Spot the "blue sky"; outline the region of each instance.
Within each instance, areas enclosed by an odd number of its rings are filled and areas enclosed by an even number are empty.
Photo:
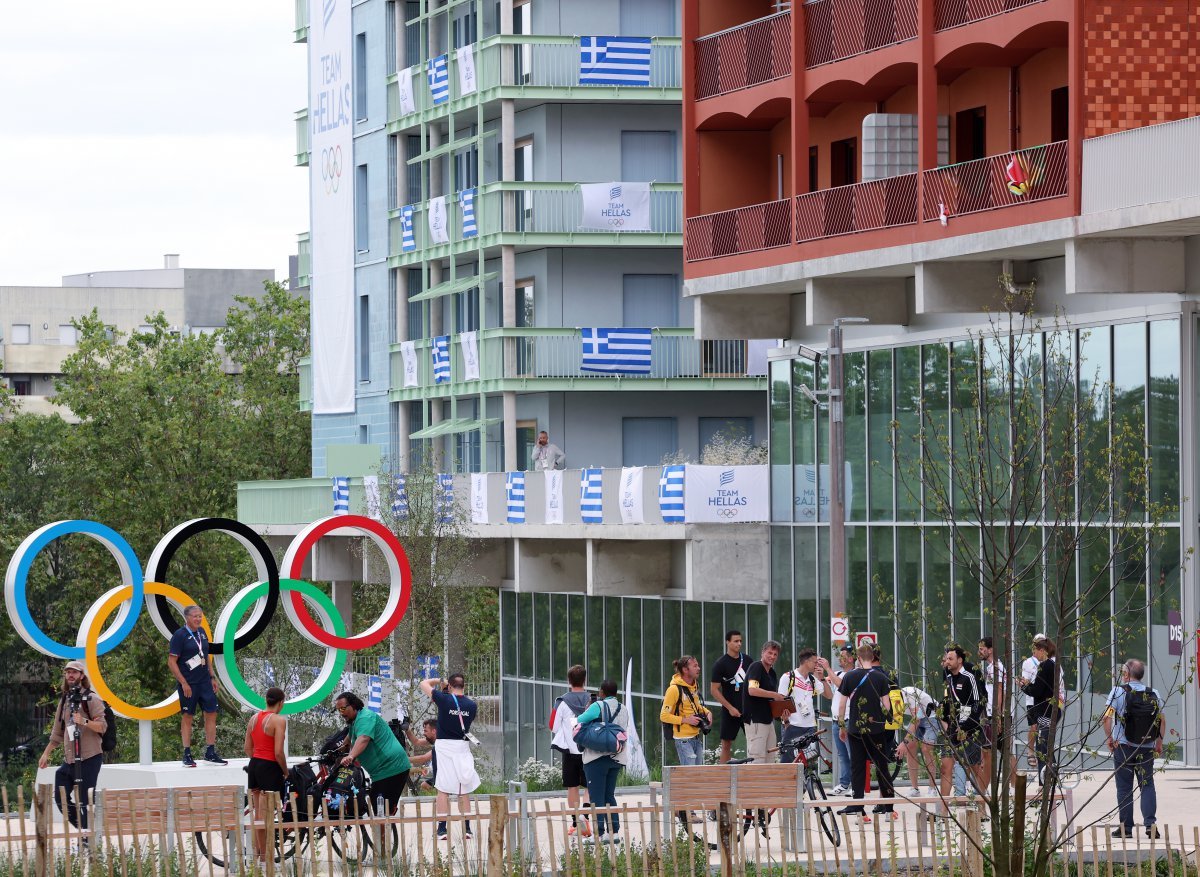
[[[306,169],[294,166],[294,112],[305,104],[305,45],[292,43],[293,0],[211,0],[197,5],[162,0],[112,0],[106,3],[65,2],[8,4],[0,32],[0,278],[0,285],[59,285],[61,275],[99,270],[161,267],[163,253],[179,253],[184,267],[264,267],[286,276],[287,255],[295,252],[295,235],[308,229]]]

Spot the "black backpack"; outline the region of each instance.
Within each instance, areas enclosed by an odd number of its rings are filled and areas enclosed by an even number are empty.
[[[676,725],[665,721],[661,722],[663,738],[666,740],[673,740]],[[673,712],[675,715],[679,715],[683,696],[683,687],[676,685],[680,690],[680,694]]]
[[[1125,706],[1122,720],[1126,737],[1130,744],[1137,745],[1153,744],[1159,737],[1160,713],[1158,701],[1148,689],[1134,690],[1130,685],[1126,684],[1121,686],[1125,693]]]
[[[105,702],[103,714],[106,722],[106,729],[101,736],[101,749],[103,753],[110,753],[116,749],[117,739],[116,717],[110,705]],[[91,717],[90,697],[85,708],[90,720]]]

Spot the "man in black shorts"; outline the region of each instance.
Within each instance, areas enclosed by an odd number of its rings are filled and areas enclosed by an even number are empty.
[[[727,763],[731,758],[733,742],[744,727],[741,710],[746,674],[751,662],[742,652],[743,640],[742,632],[731,630],[725,634],[726,652],[713,665],[710,680],[710,690],[712,697],[722,705],[720,732],[720,763]]]

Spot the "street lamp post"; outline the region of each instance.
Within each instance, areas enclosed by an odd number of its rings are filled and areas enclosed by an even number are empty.
[[[844,424],[844,363],[842,325],[868,323],[867,317],[844,317],[835,319],[829,331],[829,342],[826,354],[829,359],[829,378],[828,391],[829,413],[830,479],[830,610],[832,616],[845,615],[846,609],[845,471]]]

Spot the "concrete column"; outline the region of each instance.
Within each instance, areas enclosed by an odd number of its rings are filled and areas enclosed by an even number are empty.
[[[792,320],[791,295],[784,293],[755,294],[748,292],[737,292],[736,294],[699,296],[693,299],[695,336],[701,339],[758,338],[789,337]]]
[[[332,599],[350,635],[354,633],[354,628],[352,623],[353,599],[353,583],[348,581],[333,581],[332,586]]]
[[[503,462],[505,471],[516,471],[518,467],[517,454],[516,393],[510,391],[503,393],[502,399],[504,458]]]
[[[1066,243],[1065,260],[1066,294],[1091,293],[1184,293],[1187,288],[1186,268],[1187,248],[1183,239],[1119,238],[1069,239]]]
[[[805,18],[805,4],[797,3],[792,5],[792,82],[793,86],[791,130],[792,134],[793,196],[808,192],[812,186],[809,176],[809,115],[807,103],[805,99],[806,89]]]
[[[1003,262],[997,261],[963,262],[920,262],[916,266],[915,289],[915,311],[919,314],[942,313],[969,313],[1002,309],[1004,292],[1000,287],[999,278],[1004,270]]]
[[[907,325],[909,321],[905,278],[882,277],[878,278],[816,278],[807,281],[805,299],[807,326],[832,324],[834,319],[850,315],[865,317],[874,325],[887,324]]]

